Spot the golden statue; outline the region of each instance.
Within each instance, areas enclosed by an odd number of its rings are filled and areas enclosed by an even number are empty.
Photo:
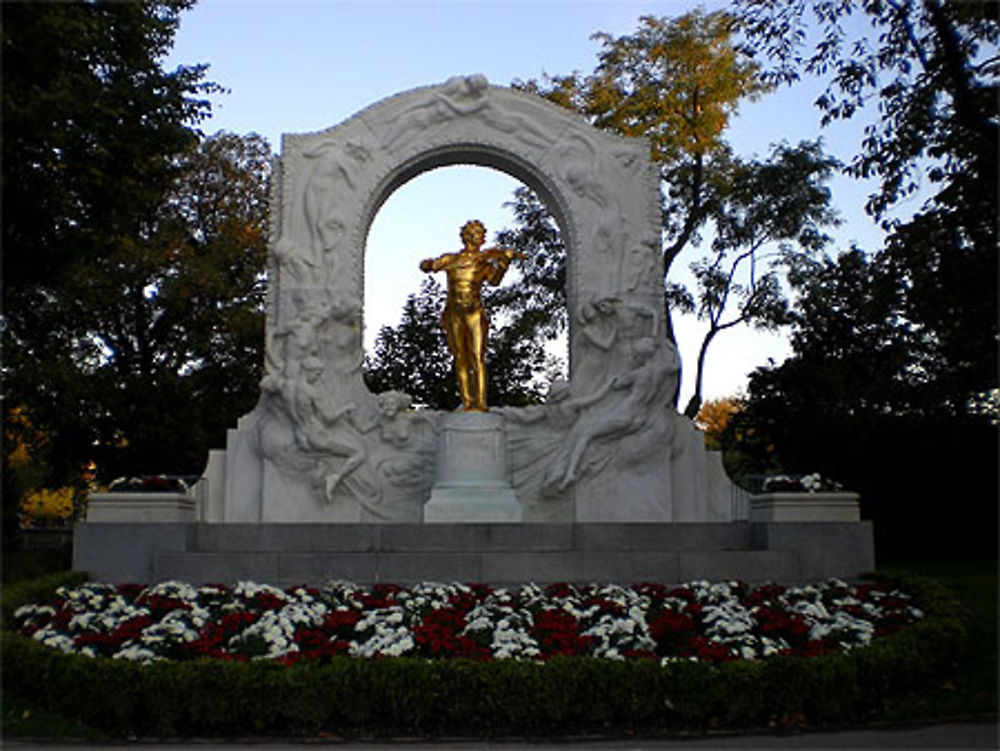
[[[487,378],[484,356],[488,332],[489,319],[483,306],[481,288],[484,281],[496,287],[502,280],[512,259],[526,257],[521,253],[507,249],[495,248],[481,249],[486,237],[486,228],[479,220],[471,220],[462,226],[460,234],[464,247],[459,253],[446,253],[435,259],[426,259],[420,262],[420,269],[425,272],[445,271],[447,275],[447,299],[442,318],[442,326],[445,332],[448,346],[454,357],[456,373],[463,411],[487,412],[486,396]]]

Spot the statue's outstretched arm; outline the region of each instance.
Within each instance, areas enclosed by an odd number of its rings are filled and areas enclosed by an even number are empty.
[[[453,258],[455,254],[448,253],[433,259],[425,259],[420,262],[419,268],[426,273],[435,272],[440,270],[446,266],[449,261]]]

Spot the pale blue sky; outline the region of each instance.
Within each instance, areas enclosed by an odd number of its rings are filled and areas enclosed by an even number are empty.
[[[333,126],[381,99],[412,88],[442,82],[456,74],[483,73],[494,84],[594,69],[599,45],[589,37],[599,30],[616,36],[635,32],[641,15],[676,16],[700,6],[709,10],[726,6],[725,2],[689,2],[685,0],[463,0],[350,2],[341,0],[203,0],[184,16],[168,65],[209,63],[208,79],[227,87],[230,93],[213,97],[214,116],[201,127],[209,134],[218,130],[262,134],[278,152],[281,134],[317,131]],[[510,220],[503,206],[517,183],[503,173],[477,168],[451,168],[422,175],[395,192],[377,216],[369,237],[366,262],[369,279],[384,279],[382,285],[366,287],[366,342],[370,342],[380,325],[394,323],[407,293],[417,290],[420,279],[415,267],[420,258],[458,248],[458,226],[469,217],[482,218],[492,235]],[[812,104],[820,89],[810,82],[743,106],[728,135],[739,155],[764,154],[776,141],[796,142],[821,135],[818,112]],[[747,373],[770,358],[780,361],[788,350],[784,337],[737,329],[719,335],[709,353],[704,395],[709,398],[730,395],[744,386]],[[856,242],[867,248],[877,247],[883,237],[862,211],[868,187],[840,177],[832,185],[834,202],[846,224],[836,232],[838,248]],[[677,323],[681,356],[689,366],[682,389],[682,401],[690,394],[695,356],[704,328],[694,318],[682,317]],[[859,142],[861,123],[854,122],[821,132],[829,152],[848,161]],[[697,252],[675,264],[678,280]]]

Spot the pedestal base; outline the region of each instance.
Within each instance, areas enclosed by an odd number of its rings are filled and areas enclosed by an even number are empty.
[[[427,504],[424,509],[424,523],[516,523],[521,521],[522,510],[512,490],[509,486],[492,488],[480,487],[435,487]]]
[[[118,493],[94,493],[89,496],[86,520],[91,523],[150,523],[193,522],[197,521],[197,503],[195,498],[186,494],[162,492],[122,492]]]
[[[424,509],[424,523],[516,523],[522,521],[522,510],[511,485],[507,453],[507,440],[502,416],[488,413],[461,412],[442,415],[438,427],[439,434],[436,479],[430,498]]]
[[[362,583],[481,582],[499,586],[555,582],[627,584],[644,581],[674,584],[700,579],[793,584],[813,583],[831,576],[850,579],[875,567],[872,522],[771,523],[551,524],[249,524],[77,523],[73,547],[74,569],[89,572],[93,581],[153,583],[177,579],[193,584],[250,580],[282,587],[300,585],[321,587],[333,579]]]
[[[829,492],[811,493],[781,492],[750,496],[750,522],[860,522],[858,494],[846,492]]]

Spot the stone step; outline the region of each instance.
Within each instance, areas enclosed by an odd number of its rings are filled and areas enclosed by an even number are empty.
[[[800,581],[799,555],[790,551],[576,551],[390,552],[166,552],[154,556],[154,579],[160,581],[173,579],[196,583],[231,583],[245,578],[282,586],[305,584],[316,586],[339,579],[363,583],[386,582],[409,584],[425,581],[485,582],[496,585],[564,582],[612,582],[631,584],[643,581],[678,583],[697,579],[724,580],[738,579],[752,583],[767,581]]]
[[[502,584],[563,581],[636,583],[640,581],[681,582],[694,579],[795,582],[815,581],[830,576],[852,578],[875,567],[871,522],[783,523],[736,523],[606,524],[337,525],[138,523],[79,523],[74,530],[74,569],[88,571],[95,581],[145,583],[176,579],[197,583],[228,583],[247,579],[276,584],[322,584],[334,578],[363,582],[474,581]]]
[[[302,552],[433,551],[601,551],[610,550],[633,551],[732,550],[749,549],[752,545],[750,524],[743,522],[725,524],[707,523],[632,524],[625,523],[539,524],[261,524],[200,524],[196,530],[196,549],[202,552],[252,551],[267,552],[298,551]]]

